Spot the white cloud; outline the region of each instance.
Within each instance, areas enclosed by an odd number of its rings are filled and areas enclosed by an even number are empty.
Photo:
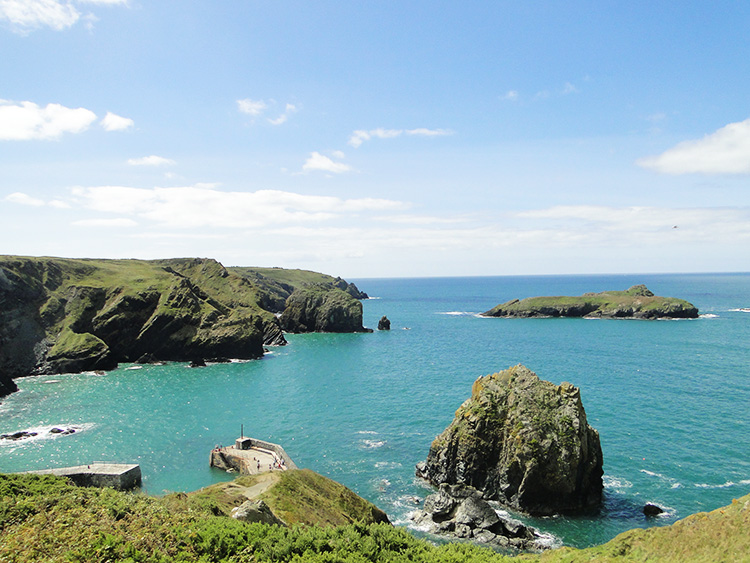
[[[129,0],[77,0],[78,3],[83,4],[108,5],[118,5],[127,6]]]
[[[244,99],[238,100],[237,101],[238,108],[241,113],[247,114],[253,116],[258,116],[262,114],[268,106],[264,101],[260,100],[255,101],[248,98]]]
[[[0,0],[0,19],[6,20],[12,24],[14,30],[23,33],[42,27],[49,27],[59,31],[70,27],[76,23],[80,17],[78,10],[69,2],[61,2],[57,0]]]
[[[289,116],[297,111],[297,109],[295,105],[288,103],[287,102],[284,113],[279,116],[278,118],[274,119],[268,119],[269,123],[276,125],[280,125],[286,122]]]
[[[568,82],[566,82],[563,87],[562,92],[563,95],[574,93],[578,93],[579,91],[572,83]]]
[[[44,201],[40,199],[32,197],[27,194],[19,192],[14,192],[5,197],[5,200],[14,203],[31,206],[41,206],[46,205]]]
[[[515,90],[509,90],[505,95],[501,97],[501,99],[509,101],[514,101],[512,102],[518,101],[519,97],[519,92]]]
[[[72,225],[84,227],[101,227],[110,228],[133,227],[138,226],[137,222],[131,219],[125,218],[115,218],[113,219],[96,219],[80,220],[72,222]]]
[[[351,167],[343,163],[334,161],[330,158],[318,152],[313,152],[303,165],[303,171],[322,171],[334,173],[341,173],[350,171]]]
[[[606,244],[616,246],[626,246],[653,245],[676,240],[701,244],[712,241],[728,243],[750,238],[750,208],[676,208],[584,206],[558,206],[515,213],[515,217],[527,223],[527,228],[541,228],[568,239],[574,236],[577,240],[595,244]]]
[[[9,22],[13,31],[22,34],[26,34],[36,29],[47,27],[58,31],[62,31],[75,25],[81,19],[85,19],[90,30],[97,17],[93,14],[82,15],[71,0],[0,0],[0,19]],[[77,4],[107,5],[112,6],[116,5],[127,6],[129,0],[76,0]]]
[[[402,202],[373,198],[345,199],[323,196],[312,196],[274,190],[262,190],[254,192],[225,192],[209,186],[196,185],[185,187],[144,189],[119,186],[79,187],[72,190],[73,199],[76,204],[90,210],[135,217],[152,221],[163,226],[178,228],[251,228],[278,225],[325,221],[354,214],[376,212],[381,213],[406,207]]]
[[[444,129],[436,129],[418,128],[405,130],[403,129],[390,129],[378,128],[370,130],[355,130],[351,135],[348,142],[349,145],[357,148],[367,141],[373,138],[387,139],[398,137],[402,135],[419,136],[442,136],[454,134],[452,131]]]
[[[99,122],[106,131],[120,131],[128,129],[134,126],[134,122],[132,119],[119,116],[111,112],[107,112],[106,116]]]
[[[27,101],[16,104],[4,101],[0,103],[0,140],[56,139],[64,133],[79,133],[86,130],[96,118],[94,112],[84,108],[74,109],[51,103],[45,107],[41,107],[34,103]]]
[[[135,166],[154,166],[173,165],[177,163],[174,160],[159,156],[155,155],[151,155],[145,157],[128,159],[127,164]]]
[[[750,174],[750,119],[740,122],[730,123],[713,133],[698,140],[685,141],[657,156],[640,159],[635,163],[642,167],[669,174],[703,173],[708,174]]]

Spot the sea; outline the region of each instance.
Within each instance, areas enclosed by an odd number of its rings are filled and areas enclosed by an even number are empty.
[[[447,427],[477,378],[521,363],[555,385],[567,381],[579,387],[589,423],[600,432],[604,463],[604,502],[600,514],[577,517],[530,518],[509,513],[540,530],[550,545],[583,547],[602,543],[631,528],[668,525],[693,513],[717,509],[750,492],[750,273],[717,274],[525,276],[349,280],[372,297],[363,302],[365,326],[375,328],[384,314],[391,322],[391,330],[359,334],[288,334],[288,346],[272,348],[263,359],[190,368],[182,362],[150,367],[126,364],[111,372],[40,376],[17,379],[20,390],[0,403],[0,434],[35,430],[39,435],[22,441],[0,440],[0,472],[15,472],[104,461],[141,464],[144,491],[152,495],[192,491],[236,476],[209,467],[209,451],[216,445],[229,445],[242,434],[281,444],[297,464],[339,481],[386,511],[393,523],[421,534],[408,517],[434,489],[415,477],[415,465],[426,458],[432,440]],[[631,287],[645,283],[657,295],[685,298],[700,309],[700,319],[684,320],[499,319],[478,315],[509,299],[540,295],[572,295]],[[646,518],[641,511],[646,503],[655,503],[666,511],[657,518]],[[73,435],[50,434],[51,427],[75,428]]]

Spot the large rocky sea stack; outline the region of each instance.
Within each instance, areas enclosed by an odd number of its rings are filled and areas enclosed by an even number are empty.
[[[545,515],[594,511],[600,506],[603,488],[602,454],[598,432],[588,425],[578,388],[568,383],[557,386],[540,378],[521,364],[501,372],[478,378],[473,384],[471,397],[461,405],[449,427],[433,441],[426,461],[417,465],[417,475],[433,484],[468,485],[482,492],[484,498],[497,500],[510,508],[534,515]]]

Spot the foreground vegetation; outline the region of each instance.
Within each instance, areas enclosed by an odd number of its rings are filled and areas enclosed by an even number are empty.
[[[525,561],[559,562],[600,561],[750,561],[750,496],[734,501],[730,506],[708,513],[700,513],[668,527],[628,531],[602,546],[583,550],[565,548],[541,554],[530,554],[512,558],[471,544],[452,544],[437,546],[411,536],[406,530],[388,525],[354,523],[342,526],[312,526],[294,525],[289,528],[237,521],[227,516],[227,503],[209,494],[174,494],[161,498],[102,489],[79,488],[56,476],[0,475],[0,561],[16,562],[37,561],[64,562],[302,562],[432,562],[437,563]]]

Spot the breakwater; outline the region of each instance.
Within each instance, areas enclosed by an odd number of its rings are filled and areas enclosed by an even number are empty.
[[[234,446],[224,447],[215,447],[210,454],[210,466],[227,471],[235,471],[241,474],[254,474],[270,470],[278,470],[297,469],[296,465],[283,447],[277,444],[247,437],[243,437],[236,440]]]
[[[141,486],[142,478],[140,466],[136,464],[121,464],[96,462],[92,464],[61,468],[31,471],[25,472],[32,474],[49,474],[66,477],[79,486],[110,487],[119,490],[130,490]]]

